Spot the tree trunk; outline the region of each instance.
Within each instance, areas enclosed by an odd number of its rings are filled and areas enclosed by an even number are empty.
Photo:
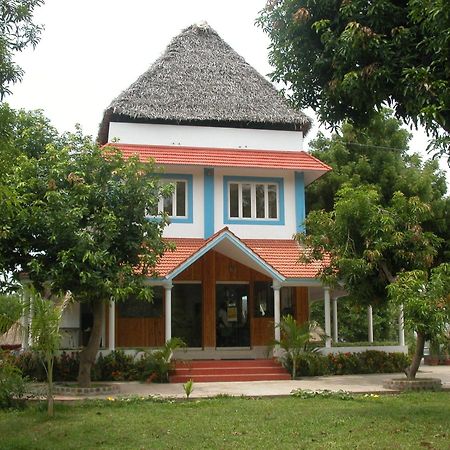
[[[100,346],[102,327],[102,323],[104,303],[103,301],[94,301],[92,305],[93,320],[93,324],[89,340],[87,345],[80,353],[80,361],[78,379],[79,387],[90,387],[91,383],[91,370],[92,366],[95,362]]]
[[[48,387],[47,400],[48,412],[48,416],[51,417],[54,415],[54,406],[53,385],[53,365],[54,359],[52,355],[51,358],[47,360],[47,365]]]
[[[411,365],[405,370],[406,375],[409,380],[415,379],[417,371],[418,371],[424,352],[425,338],[423,334],[418,332],[417,334],[416,347],[413,357]]]

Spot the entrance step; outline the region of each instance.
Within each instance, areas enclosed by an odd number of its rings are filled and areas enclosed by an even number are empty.
[[[252,381],[291,380],[291,378],[288,372],[283,368],[279,362],[273,359],[257,359],[253,360],[206,360],[176,361],[174,369],[171,373],[169,379],[171,383],[184,383],[191,379],[195,382],[215,382]]]

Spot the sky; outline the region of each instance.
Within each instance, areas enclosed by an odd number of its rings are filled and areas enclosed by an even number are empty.
[[[254,23],[267,0],[229,0],[225,1],[201,0],[46,0],[45,4],[37,9],[34,16],[34,23],[45,25],[41,40],[34,50],[30,48],[17,55],[15,60],[25,71],[22,82],[14,85],[11,95],[5,99],[13,108],[41,109],[59,131],[73,131],[76,123],[80,124],[85,134],[96,137],[103,112],[111,101],[147,70],[150,66],[164,51],[169,42],[187,26],[205,21],[217,31],[221,37],[251,65],[266,77],[272,70],[268,60],[269,37]],[[415,132],[410,147],[425,155],[426,137],[424,131]],[[304,111],[314,119],[314,125],[305,141],[305,150],[308,150],[308,144],[317,134],[319,126],[312,110]],[[450,172],[444,160],[440,167],[447,171],[447,181],[450,185]],[[326,132],[325,128],[321,126],[320,131]]]

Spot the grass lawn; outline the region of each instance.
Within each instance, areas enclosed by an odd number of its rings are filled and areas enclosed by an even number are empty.
[[[149,400],[86,401],[69,404],[57,404],[55,417],[49,420],[42,405],[34,405],[21,411],[0,411],[0,446],[1,450],[12,449],[144,449],[155,448],[186,449],[190,448],[221,449],[233,448],[246,449],[300,449],[321,448],[364,449],[371,448],[384,449],[423,448],[450,449],[450,392],[437,393],[390,395],[375,397],[359,396],[349,400],[342,400],[334,398],[260,398],[256,399],[238,398],[220,398],[185,401],[168,401],[160,402]]]

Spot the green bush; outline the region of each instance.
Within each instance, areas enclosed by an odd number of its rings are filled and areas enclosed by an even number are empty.
[[[298,359],[296,376],[315,376],[326,375],[330,373],[329,365],[327,360],[324,356],[319,353],[304,353]],[[288,368],[291,370],[291,367]]]
[[[335,375],[364,374],[375,373],[384,373],[403,372],[405,368],[409,365],[409,357],[401,353],[388,353],[380,351],[369,350],[361,353],[341,353],[325,355],[318,353],[303,353],[298,360],[296,376],[310,376]],[[292,366],[288,359],[285,363],[286,368],[290,370]]]
[[[136,380],[138,376],[135,365],[133,356],[125,354],[124,350],[115,350],[104,356],[100,355],[97,360],[95,366],[101,381],[123,381]]]
[[[45,370],[40,361],[39,357],[33,352],[29,351],[25,351],[20,353],[14,357],[14,364],[21,372],[23,376],[33,381],[42,382],[46,380],[46,375]]]
[[[2,352],[0,355],[0,409],[5,408],[9,408],[21,406],[24,404],[23,399],[26,389],[26,384],[21,372],[20,369],[15,366],[13,361],[8,354]]]
[[[69,353],[63,352],[62,354],[55,358],[54,365],[54,377],[55,381],[76,381],[78,376],[79,366],[79,352],[73,352]]]

